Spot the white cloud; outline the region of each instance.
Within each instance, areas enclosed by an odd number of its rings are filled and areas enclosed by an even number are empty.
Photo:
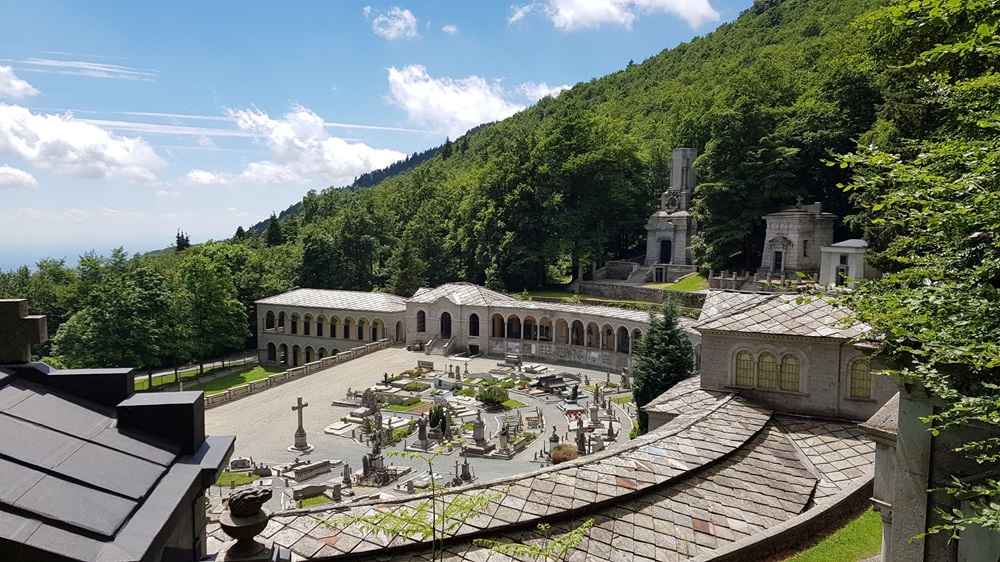
[[[534,3],[521,6],[511,6],[511,14],[507,20],[508,25],[513,25],[513,24],[521,21],[535,9]]]
[[[448,34],[453,34],[457,33],[458,29],[457,26],[448,24],[450,25],[446,25],[441,28],[442,31]]]
[[[16,99],[38,95],[39,91],[26,81],[19,78],[15,75],[11,66],[0,66],[0,98],[12,98]]]
[[[397,7],[392,7],[387,12],[377,15],[372,21],[372,29],[378,35],[388,40],[392,40],[417,37],[417,19],[410,10]],[[372,12],[370,6],[366,6],[364,10],[366,18],[370,16]]]
[[[71,113],[61,114],[35,114],[21,106],[0,103],[0,153],[26,161],[44,169],[49,169],[59,174],[78,177],[146,181],[156,180],[153,170],[165,166],[165,162],[143,138],[119,136],[93,124],[74,118]]]
[[[211,186],[241,184],[275,185],[322,181],[337,185],[348,185],[356,176],[371,170],[384,167],[405,157],[405,154],[391,150],[374,148],[362,143],[350,143],[343,139],[330,135],[322,118],[307,108],[295,106],[279,120],[257,109],[230,110],[230,116],[234,118],[241,131],[261,136],[272,153],[272,159],[249,163],[241,173],[219,173],[197,169],[189,172],[181,179],[185,184],[197,186]]]
[[[390,101],[404,110],[411,121],[429,126],[453,136],[461,135],[472,127],[487,122],[506,118],[524,107],[508,101],[503,87],[496,82],[490,83],[483,78],[474,75],[467,78],[432,78],[422,65],[410,65],[401,69],[389,68]]]
[[[535,102],[547,96],[557,97],[562,91],[570,89],[570,86],[565,84],[556,86],[549,86],[546,82],[536,83],[528,82],[518,86],[516,90],[534,103]]]
[[[638,14],[660,12],[671,13],[683,19],[693,28],[701,25],[706,22],[720,20],[720,15],[711,5],[710,0],[549,0],[544,4],[530,4],[519,7],[512,7],[512,14],[508,19],[508,24],[512,24],[522,19],[537,8],[547,16],[557,29],[568,31],[598,28],[605,24],[618,26],[630,29]]]
[[[154,193],[157,197],[168,198],[179,198],[183,195],[179,192],[176,191],[158,190]]]
[[[33,175],[23,170],[6,165],[0,165],[0,189],[5,188],[25,187],[32,188],[37,187],[38,183]]]
[[[212,149],[216,148],[216,145],[212,138],[208,136],[203,135],[198,137],[197,142],[198,146],[205,149]]]
[[[30,58],[20,61],[21,64],[33,67],[33,71],[103,78],[150,81],[154,80],[158,73],[154,71],[139,69],[118,65],[85,61],[77,61],[49,59]]]

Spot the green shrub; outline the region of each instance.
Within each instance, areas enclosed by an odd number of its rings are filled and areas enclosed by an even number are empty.
[[[499,407],[505,402],[509,400],[509,395],[506,389],[499,386],[492,386],[484,389],[479,395],[479,401],[488,406]]]
[[[425,383],[416,381],[408,383],[402,387],[403,390],[411,392],[421,392],[430,388],[430,384]]]

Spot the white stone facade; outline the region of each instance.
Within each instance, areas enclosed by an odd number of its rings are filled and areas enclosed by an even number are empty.
[[[864,240],[856,239],[850,239],[828,246],[821,247],[821,266],[819,278],[819,284],[823,286],[840,285],[854,289],[858,281],[873,278],[878,275],[877,271],[866,263],[865,257],[867,245]]]
[[[694,190],[697,180],[692,164],[697,156],[697,150],[693,148],[676,148],[672,152],[670,186],[661,196],[660,207],[649,219],[646,226],[647,234],[647,250],[644,265],[667,264],[678,266],[690,265],[692,261],[690,246],[691,240],[697,230],[694,219],[690,212]]]
[[[823,212],[821,202],[803,206],[800,201],[797,206],[764,216],[766,223],[765,245],[763,250],[762,263],[757,273],[793,277],[798,272],[809,274],[819,274],[821,267],[821,247],[830,245],[833,241],[833,227],[837,217],[831,213]]]

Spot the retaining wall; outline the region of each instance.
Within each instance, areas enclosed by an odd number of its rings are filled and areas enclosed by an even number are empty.
[[[390,339],[387,338],[361,346],[297,367],[292,368],[287,370],[247,384],[232,387],[222,392],[205,396],[205,408],[208,409],[249,395],[258,393],[291,380],[317,372],[333,366],[387,347],[391,347],[392,343]]]
[[[675,291],[629,285],[605,283],[596,283],[583,281],[579,283],[579,290],[581,294],[593,295],[616,299],[625,299],[655,302],[662,302],[668,298],[673,298],[680,307],[699,309],[703,306],[706,294],[702,293]]]

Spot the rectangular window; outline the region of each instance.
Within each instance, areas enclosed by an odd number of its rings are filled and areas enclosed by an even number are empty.
[[[808,254],[809,240],[803,240],[802,252],[802,256],[804,257],[808,257]]]

